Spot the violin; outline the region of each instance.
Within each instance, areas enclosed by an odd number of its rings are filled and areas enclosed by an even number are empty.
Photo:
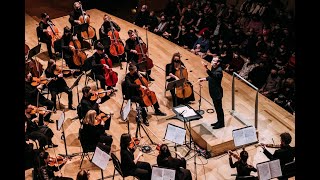
[[[175,76],[179,78],[180,79],[185,79],[183,85],[183,86],[176,87],[176,96],[179,98],[187,98],[191,96],[192,92],[192,88],[190,84],[188,82],[187,84],[188,77],[188,73],[186,68],[182,66],[181,62],[176,65],[178,63],[175,63],[176,72],[175,71]]]
[[[114,27],[110,17],[108,20],[110,24],[111,29],[108,33],[109,38],[111,39],[111,43],[110,46],[109,51],[112,56],[118,57],[120,65],[120,69],[122,69],[122,65],[120,61],[119,56],[120,55],[124,54],[125,50],[124,51],[124,46],[120,38],[119,33]]]
[[[81,50],[81,44],[79,40],[77,38],[76,40],[72,39],[69,44],[69,47],[73,47],[75,48],[71,48],[71,49],[73,53],[73,61],[75,65],[80,66],[84,64],[84,62],[87,58],[87,56],[85,52]]]
[[[56,75],[62,74],[60,73],[65,74],[70,74],[72,70],[73,71],[80,71],[80,69],[72,69],[66,68],[68,69],[65,68],[56,66],[56,70],[55,68],[54,73]]]
[[[105,73],[104,73],[106,81],[106,85],[109,86],[115,87],[115,86],[118,81],[118,73],[112,70],[112,62],[110,58],[104,58],[100,60],[101,64],[105,64],[109,66],[109,68],[106,68],[104,65],[104,69]]]
[[[82,14],[79,18],[80,24],[85,24],[87,23],[89,25],[87,29],[86,31],[82,31],[81,34],[81,36],[85,39],[92,39],[95,35],[95,29],[91,26],[89,24],[90,22],[90,16],[83,10],[81,2],[79,0],[80,6],[80,7]]]
[[[114,91],[115,90],[110,90],[98,89],[97,91],[93,91],[90,98],[91,101],[95,101],[99,98],[101,98],[105,97],[107,93],[113,93]]]
[[[141,97],[146,107],[152,106],[153,105],[157,102],[157,98],[155,92],[150,90],[148,87],[148,82],[141,74],[137,72],[139,78],[134,81],[136,83],[134,84],[140,85],[139,89]],[[140,86],[142,85],[148,88],[146,89],[144,89]]]
[[[39,77],[41,78],[36,77],[32,77],[32,80],[31,85],[33,86],[37,86],[41,84],[47,85],[51,80],[55,79],[56,78],[51,78]]]
[[[107,122],[105,121],[109,120],[112,115],[115,115],[112,113],[106,114],[102,112],[100,113],[96,116],[94,125],[98,125],[102,122],[101,121]]]
[[[48,165],[52,167],[55,166],[59,166],[63,164],[64,164],[65,160],[64,162],[65,159],[61,156],[57,156],[56,158],[50,157],[49,158]]]
[[[241,159],[239,155],[235,153],[230,150],[228,150],[228,154],[229,154],[236,159],[239,160]]]
[[[52,47],[54,47],[54,45],[55,41],[61,38],[61,37],[60,33],[58,29],[51,21],[52,20],[47,20],[47,24],[49,25],[47,28],[47,35],[51,37]]]
[[[45,107],[40,107],[32,106],[32,109],[30,113],[32,115],[39,113],[39,114],[43,115],[47,112],[54,112],[50,110],[45,109],[47,108]]]
[[[135,150],[138,145],[140,144],[140,140],[138,138],[132,137],[128,148],[132,150]]]
[[[270,148],[281,148],[281,144],[267,144],[262,143],[255,145],[255,147],[264,146]]]
[[[146,61],[147,65],[146,70],[150,70],[154,65],[152,59],[149,58],[146,54],[148,50],[146,45],[145,43],[141,43],[140,40],[140,39],[136,30],[134,28],[134,31],[137,37],[138,43],[135,48],[135,50],[136,50],[139,57],[138,58],[138,63],[140,63],[144,61]],[[143,68],[141,71],[145,71]]]

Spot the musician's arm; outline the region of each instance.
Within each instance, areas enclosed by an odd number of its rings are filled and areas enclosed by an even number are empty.
[[[222,72],[223,71],[217,70],[214,72],[213,72],[208,69],[206,70],[208,71],[206,71],[208,75],[207,79],[206,77],[207,82],[210,78],[213,79],[218,78],[222,78],[223,75]]]
[[[274,157],[273,156],[268,150],[264,148],[263,152],[267,157],[268,159],[273,160]]]
[[[125,79],[126,83],[127,84],[129,88],[138,88],[141,86],[134,83],[131,82],[129,78],[130,77],[126,77]]]
[[[114,27],[119,33],[121,29],[119,25],[116,23],[112,21]]]
[[[229,156],[229,164],[231,168],[235,168],[236,167],[235,164],[235,162],[234,164],[231,156]]]

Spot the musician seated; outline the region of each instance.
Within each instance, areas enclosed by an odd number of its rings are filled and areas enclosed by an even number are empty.
[[[64,92],[68,94],[68,109],[71,110],[75,110],[75,107],[72,106],[73,102],[72,95],[73,97],[72,89],[71,89],[68,87],[66,82],[63,77],[64,77],[64,75],[59,67],[58,68],[54,60],[50,59],[48,62],[48,65],[45,71],[45,74],[47,78],[54,78],[48,84],[48,88],[51,94],[51,99],[54,103],[54,108],[56,111],[56,97],[59,93]]]
[[[242,175],[243,176],[250,176],[251,171],[256,172],[257,172],[257,169],[252,166],[248,164],[247,165],[247,160],[249,156],[247,151],[243,150],[240,154],[240,156],[238,156],[229,151],[228,150],[229,158],[229,164],[231,168],[236,168],[237,170],[237,175],[236,180],[240,179]],[[238,159],[239,160],[234,163],[233,164],[232,156],[236,156]],[[251,178],[254,179],[258,179],[255,177]]]
[[[111,25],[110,24],[111,22],[116,31],[120,32],[121,29],[119,25],[110,19],[110,15],[109,17],[106,13],[103,18],[103,23],[100,28],[99,31],[99,36],[102,43],[106,48],[109,48],[109,46],[111,42],[110,41],[110,37],[109,39],[108,33],[111,29]]]
[[[81,137],[84,141],[90,144],[90,147],[96,147],[99,142],[104,144],[109,147],[109,152],[107,153],[110,153],[111,147],[113,140],[112,136],[107,134],[105,131],[105,124],[111,119],[111,115],[106,121],[106,122],[102,120],[97,118],[97,112],[94,110],[89,110],[83,120],[82,135],[84,137]]]
[[[80,107],[80,112],[78,112],[79,118],[82,119],[86,115],[89,110],[95,110],[98,115],[101,112],[99,108],[99,104],[101,104],[108,100],[110,98],[107,93],[104,97],[95,99],[90,98],[96,93],[96,92],[91,89],[91,87],[87,86],[86,86],[82,88],[82,91],[83,95],[80,102],[81,109]],[[106,129],[109,129],[110,123],[111,122],[107,122],[106,125]]]
[[[47,110],[52,110],[54,106],[54,102],[48,99],[42,94],[39,92],[43,89],[44,85],[45,84],[35,83],[37,85],[35,86],[32,85],[32,80],[33,78],[31,73],[26,71],[25,78],[25,100],[27,104],[30,104],[34,106],[42,107],[46,107]],[[51,123],[54,123],[54,121],[50,119],[52,113],[48,111],[45,115],[40,114],[39,119],[39,125],[43,125],[43,121]]]
[[[181,60],[181,58],[180,53],[174,53],[170,63],[166,65],[166,80],[167,82],[171,82],[175,80],[179,80],[180,72],[180,67],[182,67],[182,69],[186,68],[184,64]],[[192,90],[192,92],[190,96],[189,97],[181,98],[177,97],[176,94],[176,87],[175,89],[171,89],[170,92],[172,97],[173,103],[173,107],[175,107],[181,104],[187,104],[195,100],[192,84],[188,81],[187,82],[190,86]],[[187,77],[183,77],[187,79],[189,78]]]
[[[176,158],[172,157],[171,153],[167,145],[166,144],[162,144],[160,147],[159,154],[157,157],[157,162],[158,166],[173,169],[177,170],[176,171],[175,180],[191,180],[192,178],[192,176],[190,170],[186,169],[186,161],[183,157],[179,152],[176,152],[176,154],[181,158]]]
[[[139,89],[139,88],[143,88],[145,90],[148,88],[142,85],[138,85],[134,82],[138,79],[139,79],[140,73],[137,72],[137,67],[133,65],[130,64],[129,69],[129,73],[126,74],[125,79],[125,88],[126,88],[125,92],[125,96],[133,102],[137,102],[142,108],[142,115],[143,123],[148,126],[149,126],[149,123],[147,119],[147,113],[144,107],[146,107],[144,102],[140,94]],[[159,110],[160,107],[158,101],[157,101],[153,106],[155,110],[155,115],[164,116],[166,116],[166,114]]]
[[[46,44],[47,49],[50,59],[54,59],[55,57],[55,56],[52,52],[52,39],[50,35],[48,33],[48,29],[47,29],[49,26],[48,21],[51,21],[49,15],[46,13],[41,13],[41,22],[40,20],[39,25],[36,30],[37,32],[36,31],[38,38],[39,42],[42,42]]]

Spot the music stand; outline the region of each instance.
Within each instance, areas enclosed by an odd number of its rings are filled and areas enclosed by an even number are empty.
[[[257,143],[258,141],[257,135],[257,131],[256,131],[255,127],[251,126],[247,126],[242,128],[234,129],[232,130],[232,134],[235,147],[242,147]]]
[[[129,113],[131,109],[131,99],[129,99],[128,101],[127,99],[127,104],[125,106],[121,112],[120,110],[120,115],[122,120],[127,122],[128,130],[128,134],[130,134],[129,121],[127,118]]]
[[[185,144],[182,142],[186,140],[186,129],[183,128],[173,124],[169,123],[168,122],[167,126],[164,139],[168,140],[175,143],[174,147],[176,152],[177,152],[177,144],[181,145]],[[177,153],[176,153],[176,157],[177,157]]]
[[[80,103],[79,94],[78,85],[81,78],[85,73],[86,72],[82,72],[76,79],[70,88],[71,90],[75,87],[78,87],[76,88],[77,90],[77,95],[78,105]],[[75,117],[70,119],[73,120],[77,119],[80,117],[78,116]]]
[[[185,80],[185,78],[183,78],[181,79],[172,81],[167,84],[166,91],[173,90],[177,87],[181,87],[183,84]],[[175,104],[177,104],[177,98],[175,95],[174,98]],[[172,119],[176,119],[174,116]]]
[[[101,172],[101,174],[102,178],[100,179],[105,179],[103,173],[103,169],[104,171],[107,167],[110,157],[110,155],[104,151],[102,150],[98,147],[96,147],[94,154],[91,161],[100,168]]]
[[[41,44],[39,43],[38,45],[29,50],[28,57],[28,59],[32,59],[32,57],[33,57],[40,53],[41,48]]]

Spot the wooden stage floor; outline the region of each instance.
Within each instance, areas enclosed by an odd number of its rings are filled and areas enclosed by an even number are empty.
[[[172,103],[170,92],[164,93],[165,83],[165,65],[170,62],[173,53],[180,52],[182,56],[182,60],[188,69],[189,79],[194,86],[195,95],[196,101],[191,105],[194,109],[198,109],[199,91],[199,86],[196,82],[198,78],[207,76],[205,70],[201,64],[201,58],[155,34],[148,32],[149,55],[155,64],[151,76],[156,80],[150,84],[150,89],[156,92],[161,110],[167,113],[167,117],[153,116],[153,108],[148,108],[149,119],[150,125],[147,129],[152,140],[156,143],[171,143],[163,140],[164,135],[168,122],[183,127],[183,122],[176,120],[165,120],[174,114],[171,109]],[[272,137],[276,144],[280,144],[279,134],[286,131],[292,135],[293,140],[291,145],[295,147],[295,120],[294,116],[263,96],[259,94],[259,110],[258,123],[259,141],[263,143],[272,143]],[[236,178],[230,174],[235,174],[236,170],[230,168],[227,155],[206,159],[197,155],[196,162],[196,169],[193,157],[187,161],[187,168],[191,170],[194,179],[197,174],[198,179],[223,180],[223,179],[230,180]],[[120,90],[106,102],[100,105],[101,109],[105,112],[114,112],[110,130],[107,132],[113,136],[113,152],[120,158],[120,154],[119,147],[121,134],[128,132],[127,123],[122,121],[119,114],[122,101],[121,87],[119,82],[117,87]],[[231,106],[231,90],[232,76],[224,72],[222,84],[224,90],[223,107],[225,114],[225,128],[216,130],[210,129],[213,134],[225,134],[224,137],[230,138],[232,129],[245,126],[230,114]],[[254,103],[255,91],[243,82],[236,80],[236,108],[251,121],[254,117]],[[65,111],[66,119],[64,126],[68,154],[77,153],[81,152],[80,143],[78,139],[78,131],[80,124],[78,120],[73,121],[70,119],[76,116],[76,111]],[[36,29],[38,22],[32,17],[27,14],[25,16],[25,37],[26,43],[31,48],[37,45]],[[146,33],[143,29],[123,20],[111,15],[112,19],[121,26],[120,36],[124,41],[128,38],[127,31],[135,28],[146,43]],[[75,178],[79,170],[80,162],[80,156],[75,156],[61,169],[61,173],[65,176]],[[47,150],[53,157],[56,152],[56,154],[65,154],[64,142],[61,139],[62,132],[56,130],[56,124],[47,125],[53,130],[54,134],[53,143],[60,145],[54,149],[50,148]],[[268,160],[260,147],[249,146],[245,148],[249,153],[248,163],[256,166],[257,163]],[[91,25],[98,31],[103,21],[103,17],[106,13],[95,9],[87,10],[91,17]],[[213,108],[211,99],[208,92],[208,84],[205,82],[201,91],[202,96],[201,109],[205,110]],[[82,169],[90,169],[91,179],[97,179],[101,178],[101,171],[97,166],[85,159],[82,165]],[[216,121],[216,113],[205,113],[202,119],[191,122],[191,126],[195,126],[199,124],[204,124],[209,125]],[[68,20],[69,16],[64,16],[52,20],[62,34],[64,26],[70,26]],[[79,97],[81,100],[82,94],[81,90],[84,85],[85,78],[83,75],[78,86],[79,87],[73,88],[73,98],[74,106],[78,105],[77,88],[79,89]],[[156,164],[157,149],[143,156],[140,160],[149,162],[151,165]],[[43,44],[37,59],[46,67],[48,59],[46,46]],[[128,118],[130,123],[130,132],[133,136],[136,130],[135,111],[131,111]],[[126,70],[126,63],[123,63],[123,70],[118,66],[113,69],[119,74],[119,81],[123,80]],[[112,175],[114,169],[111,160],[107,167],[103,172],[104,176],[108,176]],[[142,137],[141,144],[151,144],[148,138],[142,130]],[[50,118],[54,120],[58,120],[62,112],[59,110]],[[67,95],[62,93],[61,103],[66,106],[67,104]],[[31,170],[25,171],[26,179],[32,179]],[[70,87],[76,78],[66,78],[67,83]],[[178,150],[184,155],[188,150],[184,147],[178,147]],[[94,51],[90,50],[85,52],[90,56]],[[89,80],[89,85],[94,86],[95,82]],[[114,179],[122,179],[119,175]],[[192,152],[187,158],[193,156]],[[61,63],[62,59],[56,62]],[[154,145],[150,146],[155,149]],[[61,174],[57,171],[57,175]],[[270,149],[271,152],[275,151]]]

